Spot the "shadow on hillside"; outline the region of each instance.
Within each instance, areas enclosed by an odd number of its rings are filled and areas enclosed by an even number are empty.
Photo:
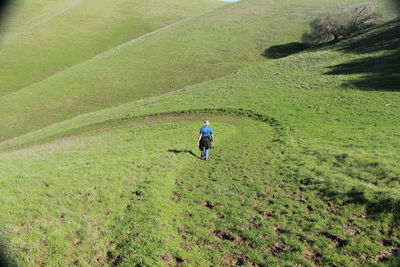
[[[352,189],[345,195],[348,199],[346,203],[348,204],[352,203],[357,204],[366,204],[366,210],[367,216],[373,219],[380,219],[381,216],[390,215],[392,216],[392,225],[397,228],[400,226],[400,200],[394,199],[390,197],[386,196],[386,194],[382,192],[376,193],[373,198],[369,199],[365,196],[365,192],[356,189]]]
[[[193,150],[182,150],[172,149],[168,149],[167,152],[170,152],[175,154],[186,153],[187,153],[197,158],[197,156],[191,151]]]
[[[396,6],[399,14],[400,16],[400,0],[394,0]]]
[[[375,193],[371,196],[367,197],[364,191],[358,188],[354,188],[345,193],[341,193],[335,192],[331,189],[322,190],[323,194],[333,200],[344,200],[344,204],[348,204],[365,205],[366,209],[366,214],[368,218],[379,220],[384,216],[391,216],[392,226],[396,228],[400,228],[400,200],[393,198],[389,196],[384,192],[379,192]]]
[[[399,37],[400,29],[400,19],[396,19],[382,24],[372,31],[368,36],[361,38],[356,38],[355,40],[347,42],[340,46],[339,50],[349,53],[362,54],[377,52],[384,50],[397,50],[400,46],[400,35]],[[359,36],[363,34],[362,32]]]
[[[370,35],[364,38],[357,39],[346,43],[339,48],[339,50],[347,53],[364,54],[387,51],[381,55],[367,57],[347,63],[329,67],[330,71],[326,72],[327,75],[340,75],[361,74],[360,78],[352,80],[343,84],[343,87],[355,88],[370,91],[400,91],[400,20],[396,20],[383,24]]]
[[[286,57],[293,54],[298,53],[306,49],[306,47],[304,44],[297,42],[292,42],[285,44],[272,46],[266,49],[261,55],[267,58],[272,59],[277,59],[281,58]]]
[[[324,74],[335,75],[341,74],[342,75],[359,74],[363,75],[361,77],[343,84],[343,87],[347,87],[370,91],[400,91],[400,50],[387,54],[381,56],[369,57],[351,62],[330,67],[330,71]]]
[[[6,14],[9,4],[11,4],[11,0],[0,0],[0,35],[2,31],[2,25],[6,16]]]
[[[10,259],[7,258],[6,255],[3,243],[4,242],[0,241],[0,267],[7,267],[16,266],[16,263]]]

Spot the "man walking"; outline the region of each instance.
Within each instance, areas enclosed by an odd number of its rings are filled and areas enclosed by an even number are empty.
[[[207,120],[203,122],[203,126],[204,125],[200,130],[199,135],[197,142],[197,145],[199,148],[201,152],[201,159],[208,160],[209,154],[209,150],[211,147],[211,143],[213,140],[213,131],[209,125],[210,124]]]

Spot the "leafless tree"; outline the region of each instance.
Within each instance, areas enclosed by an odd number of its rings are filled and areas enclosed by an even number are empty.
[[[379,23],[381,16],[374,12],[374,6],[368,3],[359,4],[350,6],[343,6],[338,8],[338,9],[325,14],[311,21],[310,26],[310,31],[303,34],[302,39],[303,43],[307,45],[314,45],[328,42],[342,38],[348,38],[357,32],[375,25]]]

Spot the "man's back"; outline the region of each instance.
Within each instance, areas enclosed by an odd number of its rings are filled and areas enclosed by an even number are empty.
[[[213,134],[213,132],[211,128],[212,127],[206,126],[202,127],[200,130],[200,134],[202,134],[202,136],[209,136]]]

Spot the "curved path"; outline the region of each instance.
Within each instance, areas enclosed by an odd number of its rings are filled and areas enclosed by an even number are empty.
[[[65,132],[57,133],[59,134],[44,137],[34,141],[22,141],[11,143],[7,141],[0,143],[1,147],[0,150],[8,150],[28,146],[40,144],[45,142],[85,135],[98,132],[102,132],[117,129],[124,128],[140,124],[147,124],[157,122],[186,120],[201,116],[216,115],[222,115],[233,116],[239,118],[247,118],[267,124],[274,129],[276,141],[280,141],[282,142],[289,133],[288,129],[281,125],[278,120],[272,117],[249,110],[233,108],[211,108],[209,109],[203,109],[181,110],[172,112],[154,113],[146,115],[130,117],[124,117],[105,121],[98,123],[92,124],[82,127],[70,129]]]

